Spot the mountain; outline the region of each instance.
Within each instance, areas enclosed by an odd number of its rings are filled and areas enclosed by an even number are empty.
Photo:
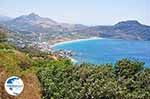
[[[3,22],[11,20],[12,18],[5,16],[0,15],[0,22]]]
[[[80,33],[81,32],[85,34],[97,35],[101,37],[108,38],[126,39],[129,40],[150,40],[150,26],[147,26],[142,24],[135,20],[130,20],[128,21],[123,21],[111,26],[96,26],[90,27],[86,29],[77,31],[78,32]]]
[[[11,42],[13,42],[17,45],[23,44],[30,44],[34,42],[42,42],[44,41],[55,42],[55,40],[66,39],[64,40],[68,39],[69,40],[83,38],[88,37],[88,36],[81,33],[77,34],[74,32],[73,31],[81,30],[86,28],[88,27],[81,24],[73,24],[63,23],[57,22],[53,20],[48,18],[42,17],[34,13],[32,13],[28,15],[24,15],[14,18],[14,19],[3,22],[0,22],[0,26],[1,25],[9,30],[13,31],[12,36],[13,38]]]
[[[28,15],[25,15],[18,17],[11,21],[15,24],[17,24],[21,23],[33,25],[38,25],[42,27],[44,27],[45,24],[45,28],[47,24],[47,27],[54,26],[52,25],[57,25],[58,23],[48,18],[43,18],[36,14],[32,13]]]
[[[43,18],[37,15],[37,14],[32,13],[28,15],[23,15],[12,20],[5,22],[5,24],[8,28],[12,30],[23,31],[38,32],[46,32],[43,30],[45,30],[50,27],[52,27],[52,26],[57,24],[56,22],[52,20],[47,18]]]
[[[5,25],[10,29],[20,31],[25,31],[36,32],[40,33],[45,32],[63,31],[76,30],[76,29],[82,27],[80,28],[86,27],[86,26],[74,24],[60,23],[48,18],[41,17],[38,15],[34,13],[32,13],[28,15],[23,15],[14,19],[10,21],[5,22]]]
[[[119,22],[117,24],[108,26],[87,26],[80,24],[75,24],[61,23],[53,20],[49,18],[42,17],[34,13],[31,13],[27,15],[23,15],[10,20],[4,22],[0,22],[0,25],[7,28],[7,29],[12,31],[13,42],[18,45],[23,43],[23,45],[25,41],[25,44],[30,44],[33,42],[43,42],[47,41],[51,43],[52,44],[58,42],[69,40],[80,39],[92,37],[100,37],[117,39],[136,40],[150,40],[150,26],[147,26],[142,24],[135,20],[131,20]],[[15,40],[16,38],[17,40],[17,41]]]

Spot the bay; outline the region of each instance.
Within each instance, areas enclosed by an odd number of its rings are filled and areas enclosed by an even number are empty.
[[[99,38],[96,38],[92,39],[78,40],[66,42],[56,44],[52,47],[56,50],[70,50],[74,52],[75,54],[71,57],[74,59],[79,63],[83,63],[83,62],[95,64],[101,64],[110,63],[114,64],[116,61],[121,59],[124,58],[134,59],[140,61],[145,62],[145,67],[150,67],[150,41],[143,41],[127,40],[113,39]]]

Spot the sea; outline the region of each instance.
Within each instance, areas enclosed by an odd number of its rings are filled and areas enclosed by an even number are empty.
[[[72,57],[70,57],[74,59],[76,63],[83,63],[100,64],[104,64],[108,63],[113,64],[118,60],[125,58],[129,58],[129,59],[141,61],[145,63],[145,67],[150,67],[150,41],[146,41],[128,40],[113,39],[101,38],[91,38],[89,39],[76,40],[65,42],[59,43],[52,46],[54,50],[68,50],[73,52],[73,56]]]

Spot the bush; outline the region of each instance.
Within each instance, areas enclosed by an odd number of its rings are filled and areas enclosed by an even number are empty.
[[[46,66],[44,65],[45,63],[43,63],[44,68],[40,68],[37,74],[39,79],[40,80],[44,99],[138,99],[148,99],[149,96],[150,98],[150,73],[149,69],[143,69],[143,63],[141,62],[130,60],[125,59],[118,61],[115,66],[107,64],[108,65],[101,65],[97,66],[89,64],[82,64],[78,66],[73,65],[69,64],[65,65],[65,62],[56,62],[58,61],[46,63]]]
[[[143,70],[144,64],[145,63],[134,60],[124,59],[123,59],[121,60],[120,60],[116,63],[115,68],[115,72],[117,76],[127,78],[131,76],[131,77],[138,72],[141,72],[139,71]]]

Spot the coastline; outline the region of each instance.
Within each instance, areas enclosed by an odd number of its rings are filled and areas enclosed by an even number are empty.
[[[103,39],[105,38],[97,37],[90,37],[92,38],[80,39],[72,40],[59,42],[49,46],[52,48],[56,46],[60,46],[59,45],[73,43],[83,41],[95,40],[99,39]],[[71,57],[67,57],[74,63],[75,63],[79,62],[75,59]]]
[[[79,39],[66,41],[56,43],[52,45],[50,45],[51,47],[52,48],[56,46],[60,46],[59,45],[73,43],[83,41],[95,40],[99,39],[103,39],[105,38],[97,37],[90,37],[92,38],[83,39]]]

